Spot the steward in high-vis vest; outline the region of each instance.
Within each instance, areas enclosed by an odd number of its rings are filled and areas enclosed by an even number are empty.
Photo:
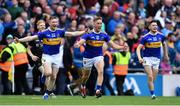
[[[14,65],[17,66],[24,64],[28,64],[27,51],[25,47],[24,48],[23,44],[19,43],[14,43],[9,45],[14,48],[14,53],[13,51],[14,59]]]
[[[21,95],[24,91],[26,93],[24,94],[29,94],[30,92],[28,84],[27,85],[26,73],[28,70],[28,64],[27,51],[23,44],[19,43],[13,43],[9,45],[14,49],[13,55],[14,59],[15,71],[15,77],[14,75],[15,81],[15,94]]]
[[[1,77],[2,84],[3,86],[3,90],[2,94],[4,95],[8,95],[12,93],[11,92],[10,82],[8,78],[9,77],[8,74],[9,73],[11,72],[14,66],[13,61],[13,53],[14,49],[11,47],[7,45],[7,46],[3,48],[0,54],[0,71],[2,72]],[[8,35],[6,38],[6,40],[7,44],[11,43],[13,41],[13,37],[12,35]]]
[[[128,67],[129,61],[131,56],[129,51],[123,51],[121,52],[115,52],[113,55],[113,65],[115,66],[113,66],[115,78],[116,78],[116,85],[118,93],[118,95],[123,95],[123,85],[125,78],[128,73]]]

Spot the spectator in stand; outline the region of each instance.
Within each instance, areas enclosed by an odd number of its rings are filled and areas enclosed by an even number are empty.
[[[110,35],[111,36],[114,34],[116,26],[119,24],[122,24],[123,23],[121,19],[120,12],[119,11],[115,11],[113,14],[113,16],[108,23],[107,27],[107,31]]]
[[[164,0],[164,4],[161,8],[160,10],[163,11],[167,12],[166,13],[167,15],[168,13],[167,18],[169,18],[170,20],[171,16],[170,14],[176,11],[176,7],[174,6],[173,5],[173,0]]]
[[[146,8],[147,12],[147,19],[151,19],[152,19],[160,8],[159,4],[158,4],[157,0],[149,0],[149,1],[145,8]],[[152,20],[148,20],[150,21]]]
[[[115,33],[114,34],[111,38],[112,41],[122,38],[125,42],[126,40],[126,38],[124,33],[125,27],[123,24],[118,24],[115,29]]]
[[[104,5],[101,10],[100,13],[101,18],[102,17],[104,23],[107,24],[109,20],[110,16],[109,18],[109,13],[108,6],[106,5]]]
[[[173,32],[173,29],[171,20],[167,19],[166,18],[165,25],[165,26],[161,31],[164,35],[166,38],[168,35],[168,34]]]
[[[21,12],[23,12],[23,8],[19,7],[18,5],[18,1],[16,0],[12,0],[12,2],[13,6],[8,8],[8,10],[11,15],[13,20],[17,18],[19,15],[20,17]]]
[[[164,74],[162,75],[167,74],[172,74],[172,68],[170,64],[169,65],[169,61],[163,59],[161,63],[160,64],[161,70],[161,74]]]
[[[139,18],[140,19],[145,19],[147,14],[147,12],[145,8],[144,3],[143,1],[140,1],[138,5],[139,7],[138,8],[138,12],[137,10]]]
[[[137,21],[136,16],[134,12],[130,12],[128,15],[128,18],[126,22],[126,28],[129,32],[132,28],[132,27],[136,25],[137,23]]]

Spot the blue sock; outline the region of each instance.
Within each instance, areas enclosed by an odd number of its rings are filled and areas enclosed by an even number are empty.
[[[150,90],[151,95],[154,95],[154,90]]]
[[[97,85],[96,88],[96,90],[101,90],[101,85]]]
[[[49,95],[51,92],[52,94],[52,91],[46,90],[45,93],[47,93]]]

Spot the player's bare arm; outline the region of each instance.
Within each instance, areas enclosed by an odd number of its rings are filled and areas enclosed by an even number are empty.
[[[136,51],[138,57],[139,63],[143,63],[143,58],[142,60],[141,53],[140,52],[143,46],[142,44],[139,44]]]
[[[82,35],[86,33],[86,31],[80,31],[70,32],[66,31],[68,32],[65,32],[65,36],[78,36]]]
[[[114,49],[118,49],[118,50],[122,49],[126,49],[128,47],[124,45],[122,46],[118,45],[112,41],[109,41],[108,45],[110,46]]]
[[[75,43],[74,47],[78,48],[87,41],[83,39],[81,39],[81,40]]]
[[[27,42],[32,41],[38,39],[38,35],[33,35],[35,36],[28,36],[23,38],[17,39],[19,38],[15,38],[15,41],[18,42]]]

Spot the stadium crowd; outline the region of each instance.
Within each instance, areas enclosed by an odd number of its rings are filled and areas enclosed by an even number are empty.
[[[129,48],[128,51],[120,51],[114,50],[105,46],[104,49],[104,59],[105,63],[104,72],[104,86],[106,85],[110,91],[111,95],[115,95],[113,89],[109,83],[109,79],[108,76],[109,72],[114,73],[117,82],[123,84],[124,80],[125,76],[129,73],[142,72],[143,67],[138,61],[136,49],[142,36],[148,32],[147,24],[153,20],[158,20],[159,30],[166,37],[166,41],[168,46],[168,52],[170,59],[169,61],[163,60],[163,56],[160,65],[160,74],[180,74],[180,64],[180,0],[0,0],[0,41],[1,49],[7,45],[7,39],[12,38],[22,38],[26,36],[32,36],[38,32],[37,23],[40,20],[44,20],[47,28],[48,27],[48,23],[51,16],[57,16],[59,19],[59,28],[64,29],[67,31],[81,31],[87,28],[92,29],[93,27],[93,18],[97,16],[101,16],[103,21],[102,31],[107,33],[111,38],[111,40],[117,44],[122,45],[126,44]],[[62,59],[64,66],[60,68],[57,76],[55,93],[60,95],[69,94],[68,92],[69,84],[75,85],[74,82],[78,83],[77,79],[80,75],[79,70],[82,66],[82,53],[84,49],[82,45],[79,49],[74,47],[75,42],[81,38],[79,37],[65,37],[65,41],[62,55],[63,55],[63,59]],[[19,67],[15,67],[15,86],[19,86],[15,88],[15,94],[38,94],[40,87],[43,91],[43,86],[41,77],[41,73],[36,69],[31,71],[33,76],[33,86],[31,87],[28,86],[28,82],[26,78],[26,74],[28,71],[28,67],[34,67],[36,63],[33,62],[36,57],[28,54],[28,61],[25,66]],[[129,69],[125,68],[124,70],[129,72],[119,73],[117,71],[109,71],[110,66],[112,70],[116,67],[111,67],[111,63],[114,66],[117,62],[115,61],[121,61],[116,59],[116,53],[120,53],[118,52],[122,52],[122,58],[129,62],[122,63],[127,65]],[[92,71],[90,78],[87,83],[87,87],[89,95],[94,95],[95,80],[97,75],[96,71]],[[8,74],[3,74],[3,71],[1,69],[1,80],[3,85],[6,85],[8,81],[3,79],[8,79]],[[30,43],[22,43],[25,48],[28,48],[28,45],[35,46],[42,46],[40,45],[35,45],[39,43],[35,42],[34,44]],[[11,92],[8,88],[4,88],[2,94],[11,94]],[[123,95],[122,90],[119,90],[117,95]],[[39,51],[31,49],[34,53],[38,52],[37,54],[38,56]],[[78,91],[78,87],[76,85],[75,88],[74,92]],[[122,75],[123,77],[119,79],[118,75]],[[118,89],[122,89],[121,86],[117,86]],[[0,62],[2,62],[1,58]],[[91,70],[95,70],[94,68]]]

